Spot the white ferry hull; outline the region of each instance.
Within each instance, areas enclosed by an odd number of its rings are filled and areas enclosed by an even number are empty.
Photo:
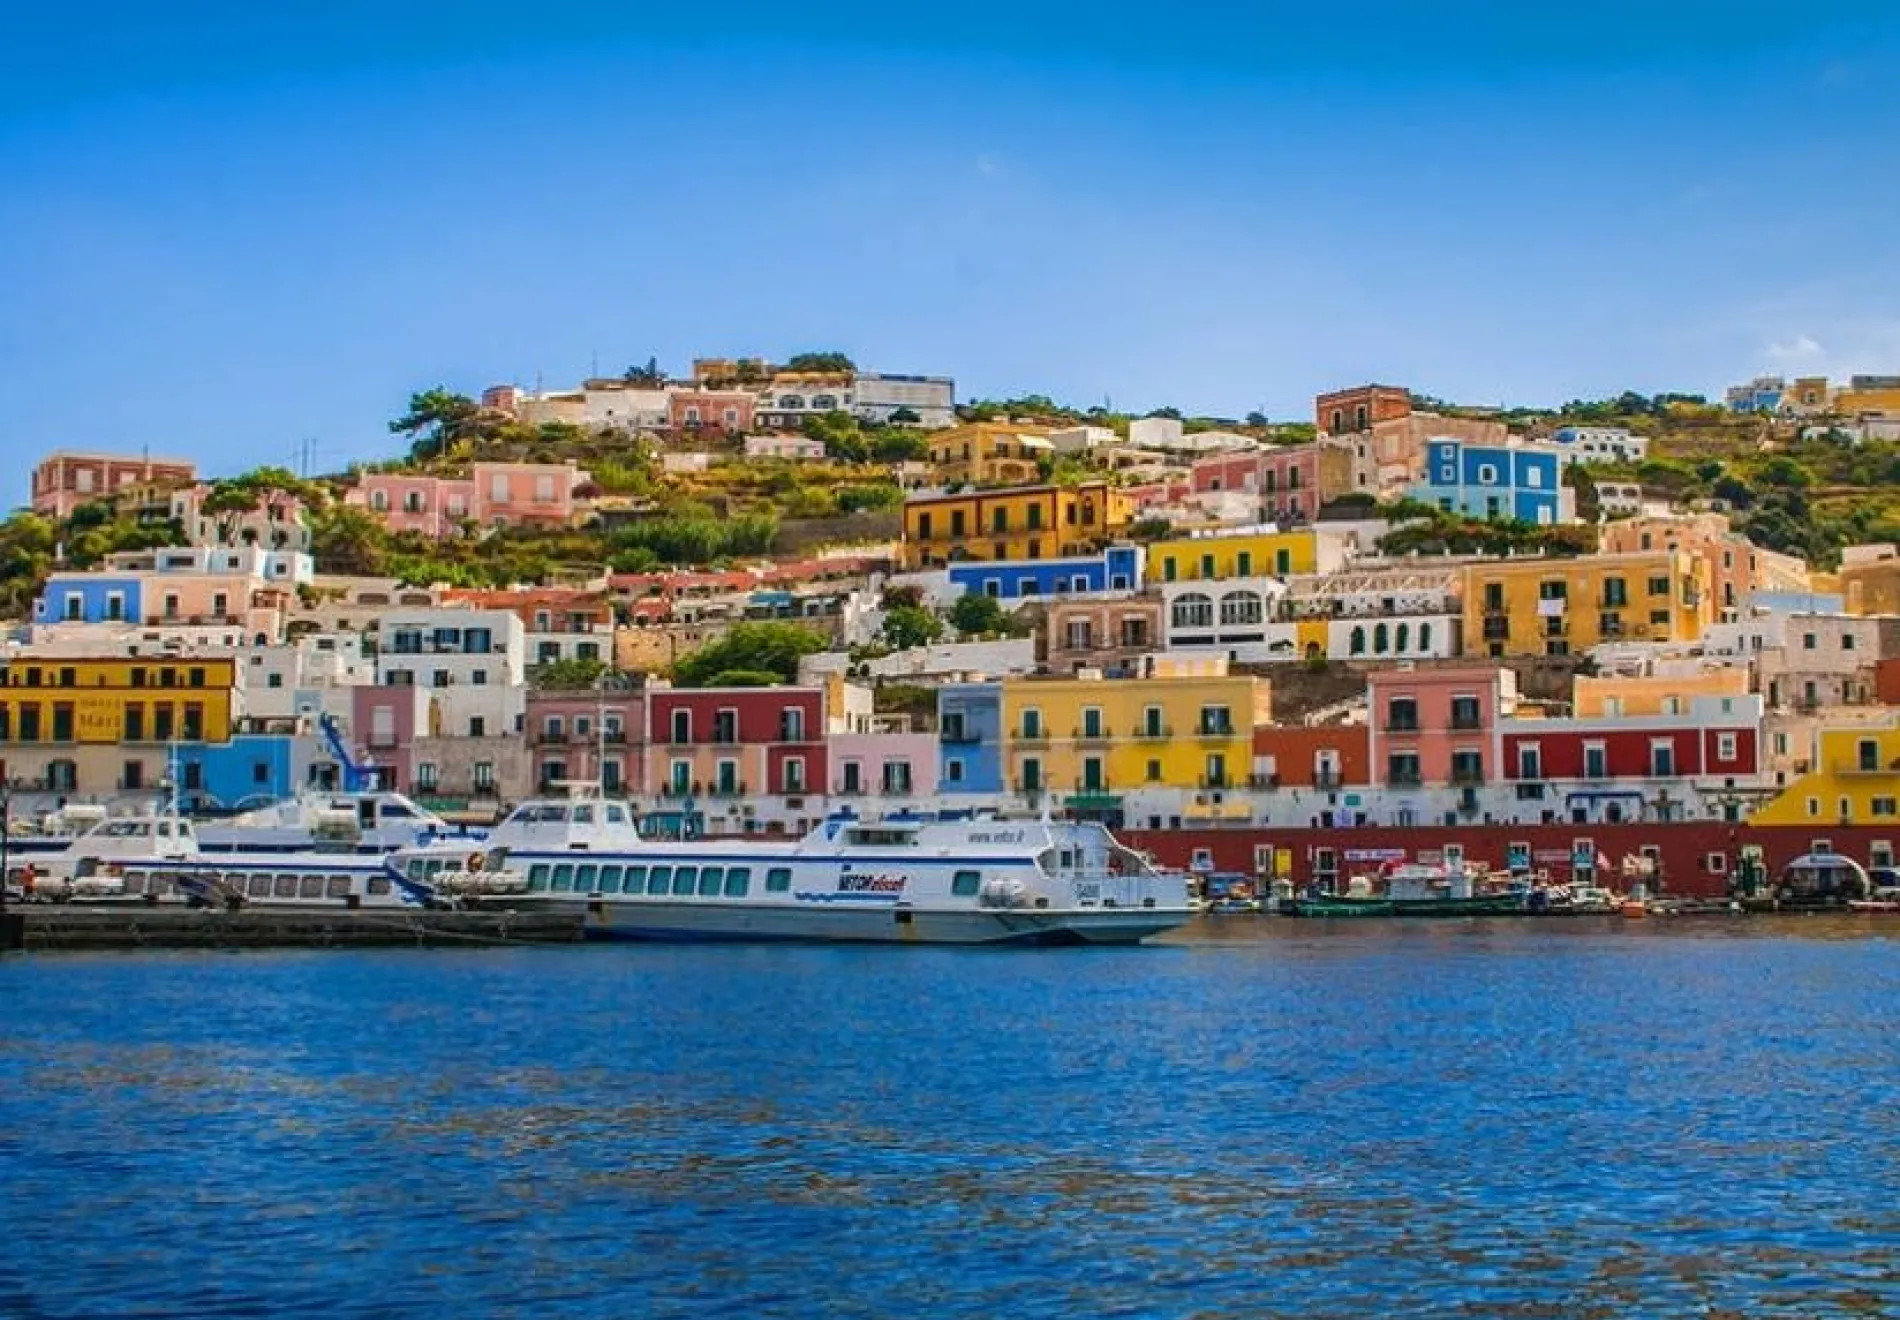
[[[820,910],[668,902],[614,903],[587,903],[586,936],[598,940],[694,942],[741,941],[788,941],[966,945],[1033,945],[1136,944],[1186,924],[1192,911],[1158,908],[1094,908],[1064,911],[1015,909],[944,911],[905,911],[884,907],[860,910]],[[551,907],[571,909],[575,904],[549,903]]]

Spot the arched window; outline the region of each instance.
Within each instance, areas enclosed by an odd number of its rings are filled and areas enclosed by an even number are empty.
[[[1263,618],[1262,602],[1259,594],[1251,591],[1239,591],[1226,594],[1221,601],[1220,615],[1222,625],[1244,625],[1259,624]]]
[[[1421,652],[1427,654],[1431,651],[1432,623],[1426,622],[1419,625],[1418,647]]]
[[[1402,622],[1397,625],[1396,636],[1396,651],[1402,654],[1408,650],[1410,629],[1407,623]]]
[[[1350,637],[1350,654],[1356,656],[1364,654],[1366,649],[1366,635],[1363,626],[1355,625],[1352,630]]]
[[[1211,627],[1213,623],[1213,602],[1210,596],[1198,593],[1188,593],[1176,598],[1172,608],[1172,623],[1175,628]]]
[[[372,510],[380,512],[388,510],[389,502],[387,491],[377,488],[370,493],[370,506]]]
[[[1389,646],[1389,632],[1387,624],[1381,622],[1374,626],[1374,654],[1385,654]]]

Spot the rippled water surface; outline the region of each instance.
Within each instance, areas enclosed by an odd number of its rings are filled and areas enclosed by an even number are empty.
[[[16,958],[0,963],[0,1316],[1264,1316],[1900,1315],[1900,941],[1848,922],[1309,924],[1251,919],[1212,924],[1158,949],[1023,951],[710,947]]]

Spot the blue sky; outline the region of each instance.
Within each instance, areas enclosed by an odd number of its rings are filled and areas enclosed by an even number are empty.
[[[1314,392],[1374,378],[1469,402],[1548,402],[1626,388],[1710,390],[1758,371],[1900,370],[1900,172],[1895,171],[1900,8],[1887,0],[1493,3],[1396,0],[1150,6],[1001,4],[615,5],[574,0],[119,4],[10,5],[0,23],[0,443],[15,458],[65,445],[196,456],[212,473],[288,459],[311,436],[323,468],[391,450],[384,425],[415,387],[572,381],[639,360],[841,347],[870,367],[954,373],[965,396],[1040,390],[1075,402],[1303,417]]]

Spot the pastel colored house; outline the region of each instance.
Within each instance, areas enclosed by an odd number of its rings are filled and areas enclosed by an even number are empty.
[[[574,491],[588,479],[573,463],[549,464],[475,462],[471,468],[475,488],[477,520],[485,525],[498,526],[527,524],[564,525],[571,521],[575,511]]]
[[[1750,823],[1766,825],[1885,826],[1900,831],[1900,728],[1829,728],[1821,731],[1812,769],[1789,784],[1780,794],[1752,814]]]
[[[346,504],[366,510],[392,532],[415,532],[435,540],[455,534],[466,521],[479,521],[475,482],[469,479],[390,473],[365,473],[344,497]]]
[[[1296,446],[1270,447],[1252,452],[1213,455],[1196,461],[1191,470],[1196,495],[1244,492],[1257,498],[1259,516],[1270,520],[1310,522],[1324,505],[1352,490],[1352,456],[1349,447],[1331,442],[1315,442]]]
[[[608,794],[639,794],[645,791],[647,710],[645,692],[638,690],[581,691],[537,691],[529,693],[525,710],[526,739],[532,750],[535,792],[547,792],[564,783],[597,783]]]
[[[1083,669],[1097,669],[1110,678],[1132,675],[1142,659],[1163,645],[1165,609],[1161,600],[1143,595],[1111,598],[1097,595],[1078,598],[1054,598],[1044,603],[1043,664],[1049,674],[1068,675]]]
[[[1258,787],[1282,791],[1309,790],[1329,793],[1349,786],[1362,787],[1371,783],[1367,725],[1324,726],[1262,725],[1253,734],[1254,777]]]
[[[939,791],[946,796],[966,794],[999,798],[1005,793],[1002,753],[1002,690],[999,682],[947,684],[937,694],[939,758]]]
[[[1464,652],[1468,655],[1579,655],[1604,642],[1698,642],[1712,621],[1708,564],[1683,551],[1654,551],[1634,554],[1605,554],[1567,559],[1496,561],[1468,565],[1464,604]]]
[[[1515,674],[1508,669],[1475,666],[1420,670],[1376,670],[1368,676],[1369,730],[1368,748],[1373,782],[1397,791],[1444,786],[1475,789],[1499,777],[1501,749],[1497,729],[1501,715],[1516,704]]]
[[[904,568],[911,570],[936,567],[963,560],[1007,561],[1073,557],[1099,551],[1120,535],[1129,522],[1132,507],[1124,494],[1097,480],[1072,486],[1040,486],[912,497],[904,506]]]
[[[1574,450],[1583,463],[1641,463],[1647,455],[1649,440],[1621,427],[1567,426],[1555,430],[1551,436],[1551,442]]]
[[[822,818],[829,771],[825,691],[819,687],[652,689],[647,693],[648,743],[643,784],[647,798],[657,798],[665,809],[684,811],[689,830],[713,833],[784,832],[803,834]]]
[[[1264,576],[1280,577],[1334,570],[1343,564],[1344,555],[1337,541],[1310,530],[1250,530],[1238,532],[1218,532],[1151,543],[1146,558],[1147,582],[1207,581]]]
[[[1760,696],[1742,694],[1692,696],[1673,713],[1564,719],[1511,719],[1500,722],[1503,778],[1513,786],[1520,801],[1539,806],[1554,819],[1580,823],[1686,819],[1720,813],[1735,821],[1759,782],[1763,708]]]
[[[867,816],[903,809],[934,798],[938,790],[938,740],[934,734],[923,732],[878,732],[835,733],[829,738],[830,796],[838,804]]]
[[[671,430],[680,434],[738,435],[755,428],[758,397],[747,390],[673,390],[668,401],[668,413]]]
[[[1445,511],[1486,520],[1514,519],[1543,526],[1575,521],[1574,491],[1563,484],[1562,472],[1576,456],[1562,447],[1530,444],[1475,445],[1452,439],[1435,439],[1428,443],[1424,477],[1412,490],[1412,498]]]
[[[123,489],[141,485],[170,484],[183,485],[196,482],[196,465],[190,461],[103,453],[59,451],[45,457],[33,470],[31,478],[31,508],[36,512],[58,519],[66,519],[82,505],[105,500]]]
[[[1112,546],[1100,553],[1072,558],[951,564],[945,571],[954,597],[973,592],[1010,602],[1069,594],[1084,594],[1137,589],[1142,583],[1144,551],[1138,546]]]
[[[1041,462],[1053,456],[1054,448],[1047,428],[1000,423],[972,423],[933,434],[929,440],[929,454],[940,481],[948,485],[961,483],[982,486],[1021,486],[1037,482],[1041,476]]]
[[[747,458],[792,461],[820,461],[826,458],[826,449],[823,441],[800,435],[775,434],[760,436],[748,436],[744,443],[744,453]]]

